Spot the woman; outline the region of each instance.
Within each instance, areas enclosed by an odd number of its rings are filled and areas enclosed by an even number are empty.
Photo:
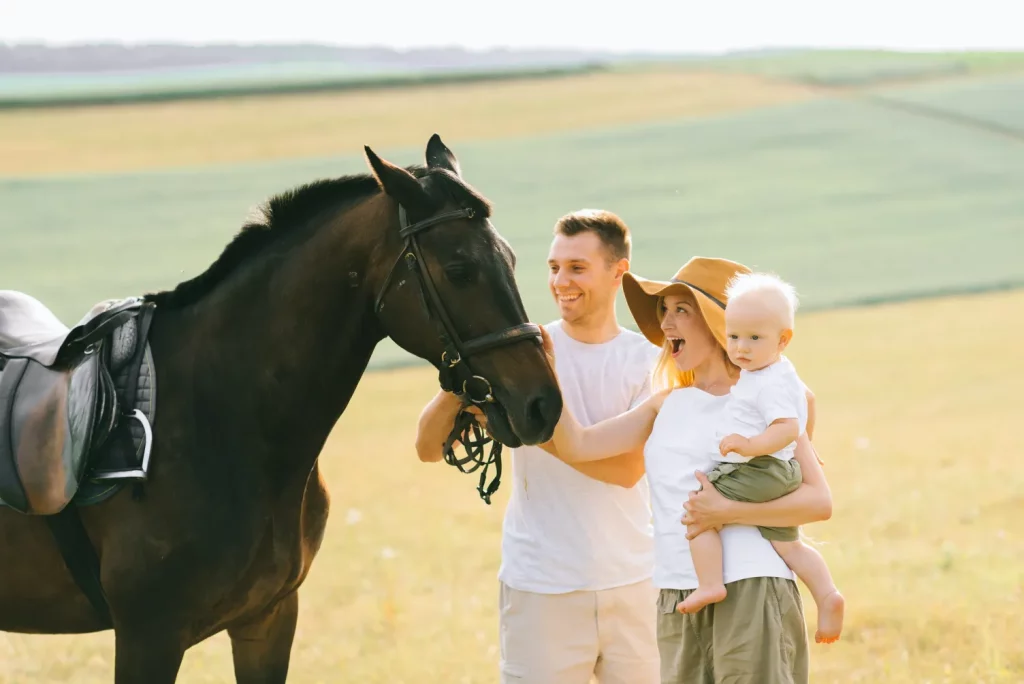
[[[583,429],[567,410],[555,431],[553,453],[567,464],[597,460],[645,445],[645,466],[650,489],[655,533],[655,585],[660,589],[658,631],[663,683],[768,682],[775,684],[795,684],[808,682],[808,651],[802,603],[792,572],[754,526],[796,526],[829,518],[832,498],[806,433],[798,441],[796,456],[803,470],[803,483],[797,491],[769,503],[753,504],[728,501],[713,489],[701,472],[712,467],[719,423],[725,419],[725,404],[740,372],[725,355],[725,289],[732,276],[750,269],[724,259],[693,258],[668,282],[649,281],[626,273],[623,286],[629,308],[641,332],[663,351],[654,370],[655,387],[660,390],[643,404],[622,415]],[[727,524],[721,532],[727,599],[693,614],[680,614],[675,607],[699,585],[689,552],[688,536]]]

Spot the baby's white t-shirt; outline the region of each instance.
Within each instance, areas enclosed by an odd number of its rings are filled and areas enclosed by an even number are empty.
[[[719,440],[730,434],[737,434],[749,438],[762,434],[773,421],[784,418],[797,418],[801,435],[806,429],[808,410],[805,385],[799,377],[793,364],[783,355],[778,361],[762,369],[755,371],[741,370],[739,379],[731,390],[727,405],[728,419],[722,423],[722,430],[718,436]],[[789,460],[794,457],[795,441],[771,455],[781,460]],[[716,462],[746,463],[749,459],[730,451],[726,456],[716,455]]]

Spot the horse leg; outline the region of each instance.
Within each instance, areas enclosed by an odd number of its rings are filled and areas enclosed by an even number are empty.
[[[156,634],[128,629],[115,631],[115,677],[114,684],[174,684],[184,655],[184,650],[176,635],[165,633]]]
[[[298,617],[298,591],[294,591],[254,620],[228,629],[231,638],[236,684],[282,684],[286,683],[292,645]]]

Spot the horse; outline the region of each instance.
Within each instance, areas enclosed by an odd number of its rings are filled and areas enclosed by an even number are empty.
[[[426,165],[396,166],[363,147],[371,172],[311,182],[268,199],[259,218],[246,223],[204,272],[169,289],[140,297],[152,311],[147,335],[156,377],[158,412],[152,426],[150,464],[145,481],[92,505],[71,505],[95,553],[104,611],[86,596],[47,529],[46,518],[0,507],[0,631],[41,634],[81,634],[113,629],[115,638],[114,684],[172,684],[187,648],[227,630],[238,684],[286,683],[299,606],[298,594],[322,543],[330,500],[317,464],[321,449],[363,376],[375,346],[386,337],[438,369],[440,385],[483,407],[492,438],[509,447],[548,441],[561,414],[562,400],[555,376],[540,344],[540,328],[530,323],[514,279],[515,253],[490,222],[491,202],[464,180],[457,158],[435,133],[426,144]]]

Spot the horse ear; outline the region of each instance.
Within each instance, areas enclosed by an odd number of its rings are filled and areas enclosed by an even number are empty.
[[[429,213],[434,210],[433,203],[425,189],[411,173],[382,159],[373,152],[369,146],[364,146],[365,154],[375,177],[383,191],[411,211],[416,212]]]
[[[428,167],[433,168],[441,168],[449,170],[457,176],[461,176],[459,164],[457,159],[452,151],[446,147],[437,133],[432,135],[427,144],[426,153],[426,159]]]

